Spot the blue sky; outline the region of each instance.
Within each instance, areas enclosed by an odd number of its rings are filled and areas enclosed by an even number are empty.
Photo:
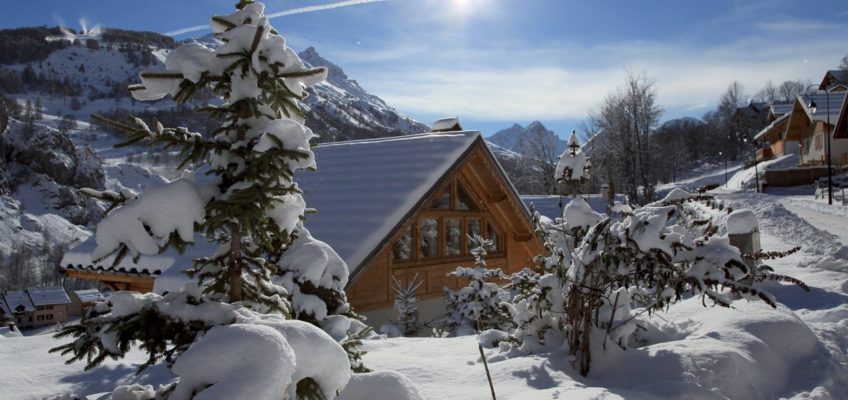
[[[466,128],[479,129],[488,134],[517,122],[524,124],[538,119],[563,136],[585,118],[589,110],[620,85],[627,71],[642,71],[656,81],[659,102],[666,110],[664,120],[687,115],[699,117],[711,108],[732,79],[739,80],[752,95],[770,79],[777,84],[784,80],[802,78],[818,82],[825,70],[836,66],[848,49],[848,1],[594,1],[548,0],[388,0],[276,18],[272,23],[297,51],[314,45],[322,55],[341,66],[349,76],[405,114],[427,123],[444,116],[459,115]],[[41,0],[6,4],[0,19],[0,28],[64,23],[77,28],[79,18],[106,26],[165,32],[207,23],[210,13],[229,13],[236,0],[144,1]],[[266,0],[266,13],[335,2],[337,0]],[[206,33],[201,30],[178,38]]]

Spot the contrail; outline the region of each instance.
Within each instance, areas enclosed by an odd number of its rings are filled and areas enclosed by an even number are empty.
[[[347,0],[333,3],[310,6],[286,10],[265,15],[270,19],[285,16],[320,11],[363,4],[388,1],[389,0]],[[164,35],[171,36],[176,36],[191,32],[208,29],[211,27],[208,25],[198,25],[180,29],[164,33]]]

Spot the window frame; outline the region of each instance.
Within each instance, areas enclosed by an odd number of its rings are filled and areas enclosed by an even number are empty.
[[[500,223],[490,216],[488,208],[473,189],[463,178],[457,176],[440,186],[423,202],[424,206],[399,228],[398,232],[389,245],[389,262],[393,267],[404,268],[435,264],[474,261],[467,244],[468,225],[470,220],[479,220],[481,233],[484,237],[489,238],[488,229],[490,225],[497,229],[498,235],[497,252],[492,252],[488,256],[492,258],[507,258],[507,250],[505,233]],[[421,256],[419,238],[422,221],[426,219],[434,219],[438,221],[437,255],[425,258]],[[447,227],[446,220],[455,219],[460,220],[460,254],[455,256],[445,256],[447,234]],[[401,260],[394,257],[394,248],[404,235],[408,228],[411,232],[411,253],[409,259]],[[449,188],[450,198],[450,209],[429,208],[435,200],[443,194]],[[474,209],[464,210],[458,208],[460,184],[472,203],[468,205]]]

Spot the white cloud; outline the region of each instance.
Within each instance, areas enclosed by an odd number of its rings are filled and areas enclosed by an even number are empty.
[[[725,45],[700,48],[683,44],[636,42],[584,47],[571,43],[552,43],[529,50],[518,44],[481,45],[477,48],[428,48],[419,44],[407,46],[401,44],[357,55],[341,52],[335,55],[343,66],[353,65],[356,71],[350,74],[357,77],[364,86],[403,112],[412,114],[445,115],[457,114],[497,121],[540,119],[544,120],[583,119],[589,110],[620,85],[628,69],[646,72],[657,83],[659,104],[671,111],[701,113],[712,107],[731,81],[739,80],[751,96],[770,79],[777,83],[784,80],[803,78],[817,81],[826,69],[836,64],[846,49],[840,35],[824,35],[811,42],[804,37],[776,42],[771,39],[745,38]]]

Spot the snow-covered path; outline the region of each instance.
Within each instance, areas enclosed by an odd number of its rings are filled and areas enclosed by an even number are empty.
[[[800,217],[810,222],[817,227],[830,233],[838,237],[843,245],[848,245],[848,208],[837,205],[828,206],[827,204],[811,201],[807,198],[792,196],[780,200],[783,205],[789,210]]]

